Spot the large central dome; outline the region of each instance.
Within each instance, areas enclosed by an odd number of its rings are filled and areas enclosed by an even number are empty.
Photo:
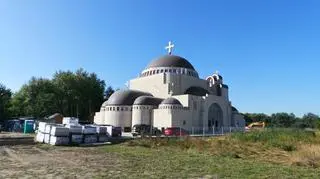
[[[195,71],[195,70],[191,63],[184,58],[179,56],[171,55],[165,55],[151,62],[147,67],[148,70],[148,68],[165,67],[177,67],[191,69]]]

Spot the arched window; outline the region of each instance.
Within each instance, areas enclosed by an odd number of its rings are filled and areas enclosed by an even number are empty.
[[[168,72],[168,69],[165,69],[165,72]]]
[[[117,107],[117,111],[119,111],[119,107]]]
[[[157,70],[156,74],[157,72],[157,75],[160,71],[161,70]]]
[[[162,69],[160,71],[162,74],[164,70]]]

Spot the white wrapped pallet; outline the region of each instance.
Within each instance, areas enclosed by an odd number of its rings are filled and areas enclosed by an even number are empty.
[[[107,129],[107,134],[110,138],[112,135],[112,128],[114,127],[110,126],[105,126]]]
[[[87,125],[86,126],[82,126],[82,133],[85,134],[96,134],[96,130],[97,130],[95,126]]]
[[[64,117],[62,123],[66,125],[69,124],[78,125],[79,123],[79,119],[74,117]]]
[[[44,143],[45,143],[49,144],[50,140],[50,134],[44,134]]]
[[[69,132],[72,134],[81,134],[82,132],[82,126],[80,125],[67,124],[66,127],[69,128]]]
[[[43,133],[45,133],[45,131],[47,123],[45,122],[39,122],[38,128],[38,132],[39,131]]]
[[[97,141],[97,135],[84,135],[83,141],[85,142],[83,143],[96,143]]]
[[[72,134],[71,137],[71,143],[74,143],[79,144],[83,142],[83,135],[81,134]]]
[[[45,134],[39,131],[36,136],[35,140],[37,141],[35,142],[44,143],[45,135]]]
[[[98,142],[107,142],[109,139],[109,137],[105,134],[103,135],[98,135]]]
[[[69,137],[63,137],[59,136],[61,137],[55,136],[51,136],[50,138],[50,142],[48,142],[52,145],[68,145],[69,143]]]
[[[96,128],[96,133],[99,134],[106,134],[107,132],[107,127],[105,126],[95,126]]]
[[[64,127],[62,126],[52,125],[51,128],[50,134],[53,136],[64,136],[68,137],[69,135],[69,128]]]
[[[48,122],[45,126],[45,130],[44,133],[49,134],[50,134],[51,130],[51,126],[55,124],[48,124]]]

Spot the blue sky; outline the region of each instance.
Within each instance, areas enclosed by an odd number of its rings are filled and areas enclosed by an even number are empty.
[[[254,0],[250,1],[226,0],[173,1],[127,0],[82,1],[76,0],[35,1],[1,0],[0,5],[0,83],[16,91],[33,76],[50,78],[56,70],[75,70],[81,67],[88,71],[97,73],[100,78],[105,80],[107,84],[117,88],[123,88],[126,81],[137,76],[140,71],[144,69],[151,60],[166,53],[164,47],[170,39],[175,45],[174,54],[182,56],[189,60],[203,78],[218,70],[224,78],[224,82],[229,85],[231,102],[242,112],[263,112],[269,114],[275,112],[292,112],[299,116],[307,112],[319,114],[320,100],[320,74],[319,70],[320,62],[320,1],[294,1],[290,0],[284,1],[275,0],[261,1]]]

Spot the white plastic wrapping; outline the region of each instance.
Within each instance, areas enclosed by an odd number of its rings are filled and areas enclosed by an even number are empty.
[[[96,128],[96,133],[101,134],[106,134],[107,132],[107,127],[105,126],[95,126]]]
[[[64,117],[62,123],[66,125],[68,124],[77,125],[79,124],[79,119],[74,117]]]
[[[106,135],[99,135],[98,138],[98,142],[107,142],[109,139],[110,138]]]
[[[68,137],[69,135],[69,128],[65,128],[67,127],[53,125],[52,127],[51,125],[51,129],[50,134],[53,136],[63,136]]]
[[[69,143],[69,137],[63,137],[51,136],[50,139],[50,144],[53,145],[68,145]]]
[[[64,127],[69,128],[69,132],[72,134],[81,134],[82,132],[82,127],[83,126],[79,125],[68,124]]]
[[[35,142],[43,143],[45,138],[45,134],[41,132],[38,132],[35,139],[37,141]]]
[[[38,128],[38,132],[39,131],[43,133],[45,133],[45,131],[47,123],[45,122],[39,122]]]
[[[49,144],[50,140],[50,134],[44,134],[44,143],[45,143]]]
[[[72,134],[71,137],[71,143],[79,144],[83,142],[83,135],[81,134]]]
[[[87,125],[86,126],[82,126],[82,133],[85,134],[96,134],[97,129],[96,128],[95,126]]]
[[[84,135],[84,143],[96,143],[97,141],[97,135]]]

